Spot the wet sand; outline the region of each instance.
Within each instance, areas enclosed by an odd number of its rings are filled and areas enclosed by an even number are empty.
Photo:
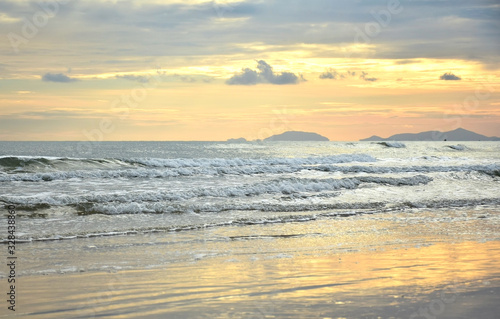
[[[329,318],[494,318],[500,309],[500,239],[496,215],[468,211],[467,222],[454,217],[451,211],[443,218],[443,212],[429,212],[426,216],[401,213],[380,217],[369,215],[329,219],[303,223],[273,224],[182,232],[96,238],[76,241],[20,244],[20,268],[26,272],[18,278],[16,317],[45,318]],[[12,316],[4,302],[0,317]],[[432,223],[427,223],[431,216],[440,216]],[[6,279],[2,277],[2,290],[6,289]],[[28,266],[38,261],[38,266]]]

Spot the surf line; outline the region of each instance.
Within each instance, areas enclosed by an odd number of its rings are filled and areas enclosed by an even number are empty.
[[[10,285],[7,289],[10,291],[7,293],[8,297],[7,301],[9,310],[15,311],[16,301],[16,263],[17,259],[16,252],[16,209],[15,205],[9,205],[6,207],[8,210],[8,218],[7,237],[8,241],[7,250],[7,265],[9,269],[7,281]]]

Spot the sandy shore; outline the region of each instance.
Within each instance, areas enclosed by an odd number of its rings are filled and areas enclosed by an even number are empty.
[[[428,212],[425,221],[431,215],[440,216],[432,224],[418,222],[423,214],[401,213],[334,218],[304,223],[274,224],[199,230],[188,232],[135,235],[19,245],[19,268],[21,272],[16,289],[16,317],[45,318],[331,318],[494,318],[499,310],[500,284],[500,240],[497,215],[475,211],[447,212],[444,219],[443,212]],[[0,317],[13,317],[4,301]],[[468,223],[454,217],[468,215]],[[6,278],[2,278],[2,290],[6,290]]]

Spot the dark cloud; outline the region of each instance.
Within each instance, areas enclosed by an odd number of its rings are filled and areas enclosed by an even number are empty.
[[[332,79],[336,80],[339,79],[343,79],[355,77],[359,72],[355,71],[351,71],[349,70],[342,73],[340,73],[335,70],[331,69],[327,69],[326,71],[321,74],[320,74],[319,78],[322,79]],[[372,77],[368,77],[368,73],[361,70],[361,75],[358,77],[366,81],[373,82],[377,81],[379,79]]]
[[[288,72],[275,73],[272,67],[266,62],[262,60],[259,60],[257,66],[257,70],[253,70],[248,68],[243,68],[242,72],[234,75],[226,81],[226,84],[231,85],[255,85],[259,83],[267,83],[279,85],[292,84],[296,84],[300,82],[305,80],[302,76],[298,76],[294,73]]]
[[[448,73],[444,73],[444,74],[440,76],[440,80],[454,81],[458,81],[461,80],[461,77],[457,76],[450,72]]]
[[[64,74],[60,73],[47,73],[42,76],[42,81],[51,82],[68,83],[77,81],[79,80],[75,78],[71,78]]]
[[[149,80],[150,78],[146,76],[130,75],[117,75],[116,78],[120,79],[124,79],[141,83],[149,83]]]
[[[257,71],[252,70],[248,68],[244,68],[241,73],[233,75],[233,76],[226,81],[226,84],[231,85],[254,85],[260,82],[259,75]]]
[[[319,77],[321,79],[337,79],[339,77],[339,73],[337,71],[330,69],[328,69],[328,70],[322,73]]]
[[[404,60],[397,60],[395,63],[398,65],[402,65],[411,64],[420,63],[421,61],[417,59],[406,59]]]
[[[226,84],[233,85],[254,85],[258,83],[259,83],[259,74],[255,71],[248,68],[246,68],[241,71],[241,73],[233,75],[233,76],[226,81]]]
[[[403,64],[418,58],[459,59],[479,61],[492,70],[500,66],[500,30],[499,25],[500,7],[496,6],[497,0],[480,0],[400,1],[403,11],[388,18],[381,13],[387,10],[387,2],[373,1],[320,0],[310,1],[285,0],[261,1],[242,0],[238,1],[170,2],[130,0],[126,1],[73,1],[61,6],[56,18],[52,18],[47,26],[51,31],[37,33],[37,41],[45,44],[46,50],[40,50],[37,55],[54,56],[65,50],[69,56],[92,57],[99,51],[99,57],[93,65],[109,70],[109,66],[103,62],[107,59],[116,59],[122,71],[141,60],[129,57],[189,57],[231,55],[244,57],[263,56],[275,47],[284,52],[300,49],[302,44],[310,44],[310,56],[324,58],[341,58],[348,55],[354,58],[387,59],[399,59]],[[18,18],[18,22],[10,24],[11,31],[20,34],[24,17],[32,17],[37,8],[36,1],[23,1],[5,0],[0,2],[0,11],[13,18]],[[358,50],[349,48],[357,44],[373,44],[378,50]],[[75,61],[75,68],[88,67],[86,58]],[[21,44],[20,50],[28,48]],[[253,43],[263,44],[256,47]]]
[[[362,72],[360,76],[360,79],[362,79],[369,82],[374,82],[378,80],[377,78],[372,77],[368,77],[368,73],[367,73],[363,71]]]
[[[191,76],[182,75],[176,74],[174,74],[174,77],[179,78],[182,82],[193,83],[197,81],[197,79]]]

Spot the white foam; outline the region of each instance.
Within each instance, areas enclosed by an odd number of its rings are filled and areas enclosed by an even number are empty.
[[[243,159],[239,158],[231,159],[224,159],[220,158],[212,159],[170,159],[148,158],[140,158],[125,160],[123,161],[133,164],[139,164],[150,167],[167,167],[171,168],[188,167],[225,167],[251,166],[274,165],[306,165],[329,164],[341,163],[360,162],[376,162],[375,158],[369,155],[363,154],[343,154],[339,155],[325,156],[319,157],[297,158],[282,158],[260,159]]]
[[[430,182],[432,178],[422,175],[399,178],[372,176],[363,176],[352,178],[345,178],[337,179],[331,178],[317,179],[297,178],[279,179],[235,186],[229,186],[196,188],[178,191],[164,191],[160,190],[131,192],[127,191],[116,191],[112,193],[91,193],[80,195],[63,195],[46,192],[28,196],[0,196],[0,200],[24,206],[48,205],[57,206],[78,205],[82,208],[88,210],[87,204],[92,204],[90,210],[100,212],[104,211],[109,214],[130,213],[155,213],[157,209],[147,210],[139,203],[146,202],[158,203],[163,202],[172,202],[172,212],[177,209],[175,203],[195,198],[207,197],[216,198],[245,198],[251,196],[283,194],[287,195],[317,193],[323,195],[328,192],[344,189],[353,189],[364,183],[371,183],[396,186],[426,184]],[[165,211],[164,205],[161,205],[161,212]],[[110,201],[114,204],[109,206]],[[104,206],[109,207],[104,210]]]
[[[500,165],[496,164],[484,165],[442,165],[438,166],[420,165],[390,166],[376,166],[356,165],[342,166],[322,163],[314,165],[262,165],[240,166],[212,167],[191,167],[169,168],[130,168],[118,170],[86,170],[66,171],[35,173],[18,173],[14,174],[0,173],[0,182],[22,181],[27,182],[40,182],[57,180],[80,179],[151,178],[171,178],[183,176],[196,176],[203,175],[207,176],[230,175],[278,174],[299,172],[304,170],[349,173],[372,173],[376,174],[395,173],[405,173],[416,172],[420,173],[443,172],[477,171],[491,175],[495,175],[495,171],[500,171]]]

